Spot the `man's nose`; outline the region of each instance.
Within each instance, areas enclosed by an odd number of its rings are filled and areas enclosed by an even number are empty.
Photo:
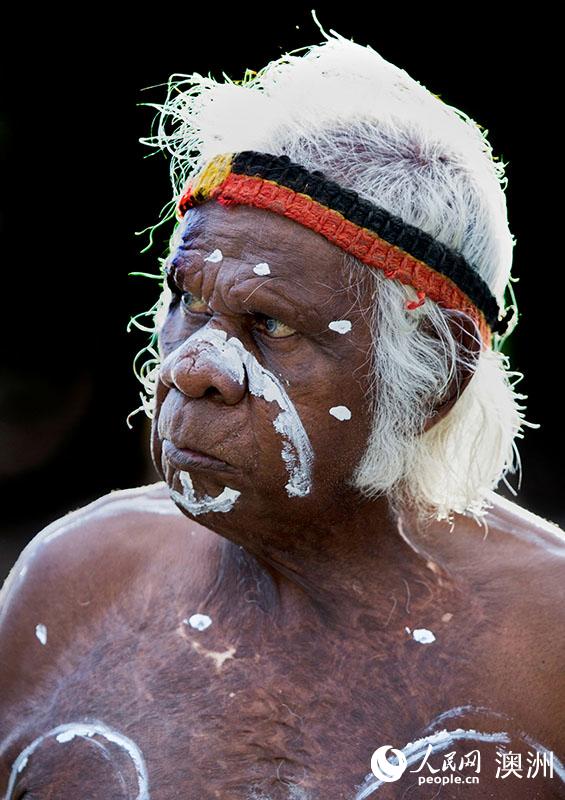
[[[234,366],[232,359],[209,341],[191,337],[167,356],[162,363],[159,374],[160,379],[168,388],[176,388],[190,398],[200,398],[207,394],[218,394],[226,405],[235,405],[245,396],[247,383],[246,375],[243,363]]]

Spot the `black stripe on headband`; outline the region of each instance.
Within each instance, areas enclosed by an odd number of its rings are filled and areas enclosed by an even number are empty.
[[[498,303],[484,280],[460,252],[442,243],[426,232],[406,222],[402,218],[363,198],[354,190],[343,187],[338,183],[328,178],[319,170],[309,171],[304,167],[291,161],[287,155],[278,156],[249,150],[236,153],[232,163],[232,172],[273,181],[297,192],[306,194],[319,203],[342,214],[348,221],[371,231],[390,244],[394,245],[426,264],[453,281],[482,312],[492,332],[502,334],[507,330],[509,322],[508,315],[500,320]]]

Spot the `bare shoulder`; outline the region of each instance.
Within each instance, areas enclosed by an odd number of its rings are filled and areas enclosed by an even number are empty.
[[[211,532],[184,516],[170,499],[165,482],[114,491],[58,519],[39,532],[22,551],[0,590],[0,644],[5,654],[7,647],[35,646],[49,637],[49,631],[39,617],[43,615],[63,630],[117,602],[122,602],[128,588],[133,594],[133,586],[159,593],[161,583],[166,584],[173,580],[175,569],[182,570],[183,584],[189,588],[190,567],[197,559]]]
[[[565,533],[557,524],[534,513],[514,502],[493,493],[492,506],[485,519],[486,527],[474,535],[473,552],[469,570],[476,570],[479,586],[484,588],[494,610],[503,611],[505,620],[514,620],[514,634],[517,641],[521,632],[533,639],[543,641],[544,649],[553,649],[561,663],[565,655]]]
[[[0,590],[0,624],[17,594],[40,578],[53,586],[51,577],[64,575],[68,579],[92,569],[102,560],[107,569],[112,559],[130,559],[132,567],[137,557],[144,560],[150,552],[159,552],[173,537],[186,535],[185,540],[207,530],[185,517],[170,499],[165,482],[161,481],[145,486],[116,490],[59,518],[38,532],[22,551]]]
[[[493,504],[487,516],[487,530],[477,537],[476,551],[483,550],[477,575],[477,592],[482,598],[484,635],[489,644],[483,648],[483,655],[499,696],[508,696],[508,701],[517,711],[516,717],[528,721],[532,728],[543,732],[548,742],[557,742],[565,725],[565,682],[563,674],[563,663],[565,659],[565,532],[556,524],[503,497],[493,494]]]
[[[173,503],[163,482],[131,489],[115,491],[60,518],[39,532],[23,550],[0,591],[0,781],[0,787],[7,782],[14,759],[24,746],[81,706],[94,709],[131,688],[126,682],[117,690],[114,683],[127,654],[178,624],[178,608],[191,607],[191,600],[198,587],[200,553],[216,535],[184,516]]]
[[[538,515],[514,502],[492,493],[492,507],[487,516],[487,528],[485,541],[491,540],[493,550],[498,556],[495,563],[501,574],[529,579],[526,584],[521,580],[519,589],[523,593],[527,585],[530,598],[544,599],[554,604],[559,599],[565,599],[565,532],[554,522]],[[560,610],[565,615],[565,603]]]
[[[547,554],[564,557],[565,553],[565,532],[555,522],[536,514],[522,506],[492,491],[491,496],[492,507],[488,516],[490,523],[505,534],[522,541],[541,554]]]

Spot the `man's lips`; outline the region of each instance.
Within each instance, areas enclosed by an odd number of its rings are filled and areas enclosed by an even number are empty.
[[[232,466],[221,460],[196,450],[176,447],[169,439],[163,439],[162,449],[166,458],[174,467],[186,471],[192,469],[233,470]]]

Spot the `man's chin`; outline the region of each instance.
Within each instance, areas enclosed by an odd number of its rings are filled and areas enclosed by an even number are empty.
[[[218,475],[209,476],[200,474],[196,471],[174,469],[171,475],[168,465],[166,479],[172,499],[185,511],[196,517],[212,513],[228,513],[237,505],[242,491],[226,484]]]

